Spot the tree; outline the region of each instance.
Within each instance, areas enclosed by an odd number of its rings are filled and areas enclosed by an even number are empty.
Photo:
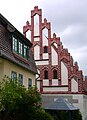
[[[0,85],[0,114],[1,120],[21,120],[19,119],[24,120],[45,120],[43,119],[48,120],[53,120],[51,116],[44,111],[41,107],[41,99],[40,94],[37,89],[36,87],[32,87],[28,89],[27,89],[22,85],[17,81],[19,80],[13,80],[7,77],[5,77],[3,81]]]
[[[79,110],[72,111],[62,110],[47,110],[48,114],[49,113],[53,116],[54,120],[70,120],[68,119],[72,120],[70,119],[75,120],[82,120],[82,116]]]

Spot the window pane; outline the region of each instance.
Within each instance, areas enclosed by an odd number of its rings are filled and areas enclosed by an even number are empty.
[[[44,53],[48,53],[48,47],[46,46],[44,46]]]
[[[24,45],[24,58],[28,59],[27,58],[27,47],[28,46]]]
[[[19,54],[22,55],[23,51],[23,46],[21,42],[19,42]]]
[[[48,71],[46,69],[44,72],[44,79],[48,79]]]
[[[11,77],[14,81],[15,80],[17,79],[17,73],[13,71],[12,70]]]
[[[19,74],[19,82],[22,86],[23,84],[23,75],[21,74]]]
[[[54,70],[53,73],[53,79],[57,79],[57,70]]]
[[[30,77],[28,80],[28,87],[29,89],[32,85],[32,79]]]
[[[13,51],[17,52],[17,40],[14,36],[13,39],[13,46],[12,44]]]

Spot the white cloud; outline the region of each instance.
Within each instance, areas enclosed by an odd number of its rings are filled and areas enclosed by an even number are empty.
[[[50,0],[13,0],[15,1],[9,0],[4,0],[0,1],[0,10],[1,14],[5,16],[18,30],[22,32],[22,28],[25,24],[28,19],[30,22],[31,10],[32,10],[35,8],[33,7],[38,5],[40,9],[42,9],[43,14],[43,18],[46,17],[49,22],[50,20],[52,27],[52,33],[56,32],[58,37],[59,35],[61,38],[62,44],[63,42],[64,47],[68,48],[70,52],[74,59],[78,61],[78,64],[79,62],[82,69],[83,67],[83,71],[87,71],[87,67],[86,69],[87,63],[87,59],[86,54],[87,48],[86,50],[87,40],[87,0]]]

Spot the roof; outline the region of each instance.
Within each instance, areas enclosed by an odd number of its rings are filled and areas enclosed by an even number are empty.
[[[59,98],[57,98],[56,101],[53,102],[53,104],[47,107],[45,107],[45,110],[78,110],[78,108],[74,107],[73,104],[72,104],[67,100],[61,97]]]
[[[15,33],[13,34],[17,34],[17,36],[18,36],[26,43],[31,47],[32,45],[32,43],[20,32],[7,20],[0,12],[0,23],[4,25],[2,26],[5,26],[9,31],[10,32]]]
[[[37,71],[34,59],[33,60],[33,55],[31,50],[32,44],[28,39],[13,26],[9,21],[0,14],[0,57],[1,57],[10,61],[30,71],[34,73],[37,73]],[[29,56],[28,60],[25,59],[18,55],[14,53],[13,54],[12,48],[12,44],[11,40],[12,42],[11,35],[13,34],[15,35],[20,39],[28,46],[29,46],[29,50],[28,52]]]

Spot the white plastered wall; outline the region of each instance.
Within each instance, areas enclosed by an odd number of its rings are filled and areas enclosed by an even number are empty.
[[[31,42],[31,31],[29,29],[26,33],[26,38],[30,40]]]
[[[64,91],[68,91],[68,87],[43,87],[43,91],[46,92],[55,92]]]
[[[83,95],[77,94],[75,95],[73,95],[73,99],[79,100],[78,101],[78,103],[75,103],[73,104],[74,106],[79,108],[81,113],[83,114],[81,115],[84,116],[84,110],[83,103]],[[84,117],[83,118],[83,120],[84,120]]]
[[[40,92],[40,81],[37,81],[37,87]]]
[[[48,37],[47,39],[48,35],[48,31],[47,28],[44,28],[42,31],[42,46],[45,47],[43,46],[48,46]],[[43,59],[48,59],[48,53],[43,53]]]
[[[42,38],[43,42],[42,40],[42,45],[45,46],[45,45],[48,46],[48,32],[47,28],[46,28],[42,30]]]
[[[34,38],[34,41],[39,41],[39,39],[41,38],[38,37]]]
[[[49,63],[48,59],[47,61],[37,61],[35,62],[37,66],[38,65],[48,65]]]
[[[61,84],[64,85],[68,85],[68,71],[67,67],[65,63],[61,62]]]
[[[72,104],[76,107],[78,107],[82,115],[82,120],[87,120],[87,96],[85,95],[79,94],[75,94],[77,95],[72,95],[73,97],[73,99],[77,99],[78,101],[78,103],[77,103]]]
[[[51,46],[52,58],[52,65],[58,65],[58,55],[52,46]]]
[[[72,78],[71,81],[71,91],[74,92],[78,92],[78,79]]]
[[[43,79],[43,86],[48,86],[49,84],[49,80],[47,79]]]
[[[84,111],[83,112],[84,120],[87,120],[87,95],[84,95],[83,98],[83,106],[84,110],[83,108]]]
[[[43,59],[48,59],[48,53],[43,53]]]
[[[34,36],[39,36],[39,16],[36,14],[34,17]]]
[[[40,58],[40,49],[39,45],[36,45],[34,48],[34,58],[35,60],[39,60]]]
[[[52,79],[52,85],[58,85],[58,79]]]

